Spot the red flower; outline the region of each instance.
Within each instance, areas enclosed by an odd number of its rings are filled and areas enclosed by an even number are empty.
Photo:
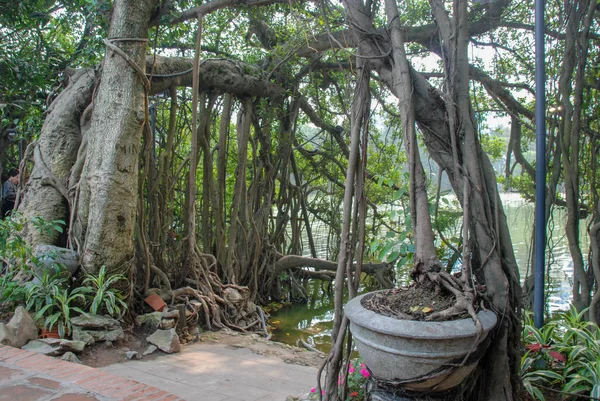
[[[358,392],[357,391],[353,391],[355,392],[350,393],[350,397],[356,397],[358,396]]]

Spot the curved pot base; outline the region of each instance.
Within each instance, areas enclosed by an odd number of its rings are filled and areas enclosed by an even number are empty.
[[[445,374],[440,375],[427,380],[413,383],[407,383],[402,386],[406,391],[423,392],[443,392],[455,387],[464,381],[473,371],[477,365],[477,363],[461,367]]]

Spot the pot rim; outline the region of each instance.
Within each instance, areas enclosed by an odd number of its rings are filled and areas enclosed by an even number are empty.
[[[361,304],[361,300],[367,295],[388,290],[381,290],[363,294],[352,299],[344,307],[344,313],[351,323],[372,331],[384,334],[419,339],[444,339],[473,337],[477,335],[477,329],[472,319],[468,318],[449,321],[427,321],[405,320],[390,317],[379,314],[364,308]],[[497,321],[497,317],[495,313],[489,310],[480,310],[477,315],[481,322],[483,330],[482,337],[496,325]]]

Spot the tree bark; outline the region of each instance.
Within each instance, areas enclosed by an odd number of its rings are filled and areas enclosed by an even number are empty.
[[[18,210],[27,218],[22,234],[30,246],[45,244],[64,246],[64,237],[57,231],[50,232],[37,230],[31,223],[31,217],[41,217],[48,222],[59,219],[68,223],[71,210],[72,197],[69,193],[69,178],[77,157],[77,151],[82,141],[82,136],[86,134],[86,119],[83,112],[89,104],[96,79],[92,70],[78,70],[69,80],[67,88],[57,97],[48,110],[48,115],[44,122],[39,139],[34,149],[34,166],[21,203]]]
[[[155,1],[118,0],[113,5],[106,53],[94,105],[86,159],[80,185],[78,217],[85,239],[82,249],[82,265],[87,272],[95,273],[105,264],[109,273],[127,273],[134,252],[133,241],[138,195],[138,162],[141,134],[147,116],[146,79],[144,75],[146,61],[145,52],[150,17]]]

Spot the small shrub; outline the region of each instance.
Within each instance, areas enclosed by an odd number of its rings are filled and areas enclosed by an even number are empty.
[[[563,313],[540,329],[535,328],[532,323],[531,314],[526,314],[523,335],[523,342],[527,351],[521,361],[521,375],[524,387],[534,399],[544,401],[544,396],[541,390],[546,386],[562,392],[563,399],[574,400],[582,396],[600,399],[600,328],[590,322],[585,321],[583,317],[586,311],[577,312],[572,306],[569,312]]]
[[[58,290],[66,288],[68,284],[68,278],[61,275],[61,273],[52,274],[49,270],[44,270],[41,276],[34,275],[34,280],[26,284],[26,297],[27,301],[26,306],[27,310],[38,312],[44,308],[44,306],[51,304],[53,301],[52,299]]]
[[[86,301],[80,287],[70,292],[66,289],[62,289],[59,287],[54,287],[52,297],[49,303],[45,304],[36,314],[34,319],[37,321],[43,320],[43,327],[47,330],[52,330],[56,325],[60,337],[62,338],[71,334],[72,330],[71,318],[74,312],[81,314],[87,315],[82,309],[76,306],[78,301],[82,304]]]
[[[82,290],[86,297],[86,300],[89,305],[88,309],[91,314],[102,314],[106,313],[112,317],[117,318],[121,318],[127,308],[127,304],[123,300],[124,297],[118,289],[114,287],[115,283],[122,280],[127,281],[126,277],[120,274],[113,275],[109,277],[107,275],[105,266],[102,266],[97,276],[96,275],[88,274],[84,277]]]

